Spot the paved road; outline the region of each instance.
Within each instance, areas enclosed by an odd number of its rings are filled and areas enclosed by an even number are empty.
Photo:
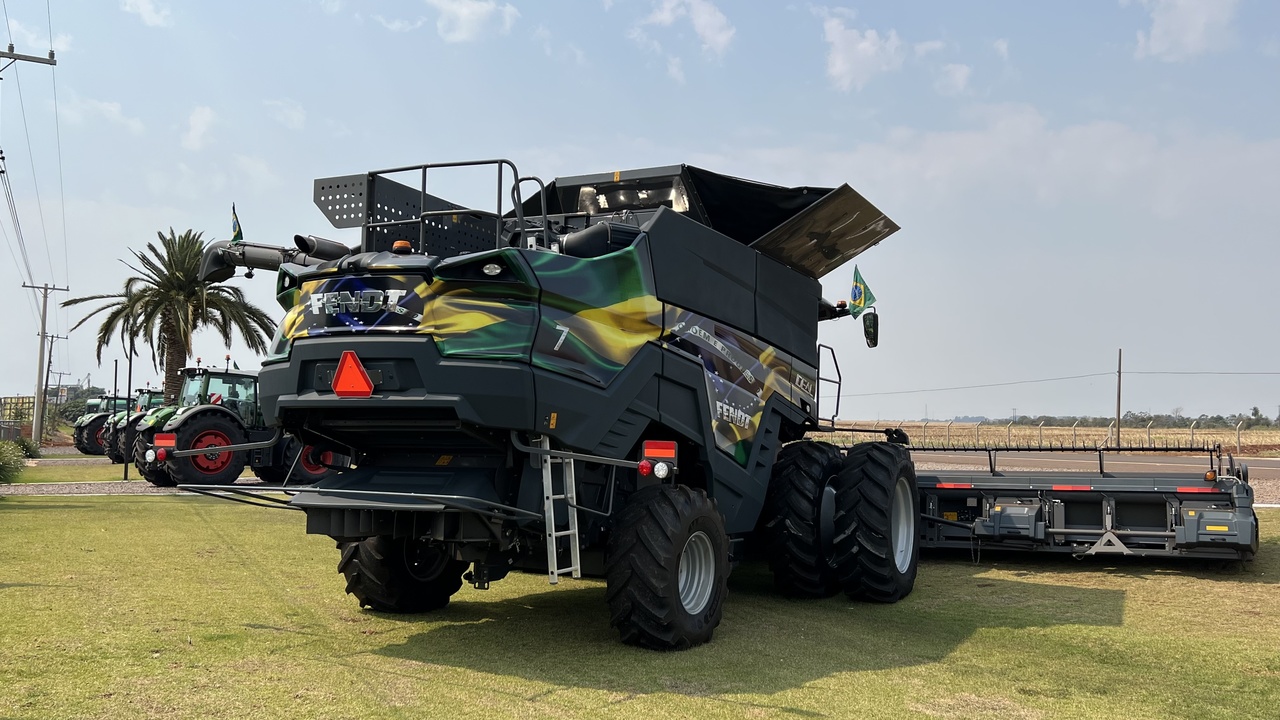
[[[1109,472],[1182,473],[1202,472],[1209,468],[1208,454],[1198,456],[1120,455],[1109,454],[1105,456],[1105,467]],[[1050,453],[1008,451],[997,453],[997,467],[1015,467],[1096,472],[1098,465],[1097,453],[1054,452]],[[986,453],[972,452],[920,451],[913,451],[913,458],[918,463],[948,464],[985,467],[987,463]],[[1242,457],[1238,459],[1248,466],[1251,480],[1280,480],[1280,458],[1258,458]]]

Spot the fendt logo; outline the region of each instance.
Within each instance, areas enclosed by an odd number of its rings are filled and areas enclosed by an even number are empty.
[[[364,290],[355,292],[326,292],[312,294],[310,298],[310,308],[313,314],[326,314],[331,315],[341,313],[389,311],[404,315],[408,310],[399,307],[400,300],[407,294],[407,290]]]

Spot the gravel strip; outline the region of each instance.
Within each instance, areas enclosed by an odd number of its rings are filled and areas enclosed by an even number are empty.
[[[173,487],[157,487],[145,481],[133,481],[34,483],[23,483],[11,485],[0,485],[0,496],[10,496],[83,495],[160,495],[191,494]],[[235,483],[233,487],[252,489],[266,484],[252,480],[240,480]]]

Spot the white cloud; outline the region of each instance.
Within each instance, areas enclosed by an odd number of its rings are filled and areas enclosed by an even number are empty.
[[[519,11],[509,3],[499,4],[494,0],[425,0],[426,4],[440,12],[436,23],[438,35],[447,42],[464,42],[476,39],[492,20],[497,19],[502,33],[508,33],[520,15]]]
[[[43,51],[52,48],[57,54],[70,50],[71,36],[61,33],[54,36],[51,44],[47,38],[23,25],[17,19],[10,19],[8,24],[10,34],[16,47],[21,51],[22,48],[38,48]]]
[[[685,78],[682,66],[682,60],[678,57],[672,56],[668,58],[667,70],[668,75],[678,83],[685,84]]]
[[[1009,57],[1009,48],[1007,39],[1001,38],[993,42],[993,47],[998,56],[1004,61],[1008,61]]]
[[[663,52],[663,48],[659,42],[651,37],[640,27],[633,27],[627,31],[627,37],[634,42],[640,47],[646,51],[659,54]]]
[[[1182,61],[1226,46],[1230,40],[1230,27],[1235,15],[1237,0],[1137,0],[1150,14],[1152,23],[1149,31],[1137,33],[1136,58],[1151,57],[1168,62]],[[1129,0],[1121,0],[1122,4],[1127,4]]]
[[[61,105],[60,110],[67,122],[74,125],[80,125],[93,119],[102,119],[121,126],[125,128],[135,135],[141,135],[146,128],[140,119],[125,115],[119,102],[97,100],[86,98],[82,98],[72,93],[69,98]]]
[[[952,96],[962,94],[967,88],[971,70],[970,66],[963,64],[947,64],[941,68],[939,76],[935,84],[935,88],[941,95]]]
[[[894,29],[883,35],[873,29],[861,30],[846,25],[846,20],[852,22],[853,17],[851,12],[837,12],[824,8],[815,10],[823,19],[824,40],[828,43],[827,75],[841,91],[848,91],[851,87],[860,90],[877,74],[897,70],[903,64],[903,50],[902,43]]]
[[[272,118],[290,130],[300,130],[305,127],[306,117],[306,111],[300,103],[288,98],[276,100],[265,100],[264,104]]]
[[[426,17],[421,17],[414,21],[403,20],[401,19],[388,20],[379,15],[373,15],[374,19],[385,28],[394,32],[406,32],[418,29],[424,25],[427,21]]]
[[[945,48],[945,42],[938,40],[933,40],[915,43],[913,47],[916,58],[924,57],[935,52],[939,52]]]
[[[171,25],[170,11],[167,7],[151,0],[121,0],[121,9],[125,12],[138,15],[145,25],[151,27],[163,27]]]
[[[260,192],[272,189],[280,185],[281,181],[264,159],[258,157],[236,154],[233,159],[236,173],[234,181],[236,186],[246,186],[254,192]]]
[[[736,30],[723,13],[709,0],[662,0],[642,23],[669,27],[681,18],[688,17],[696,34],[706,50],[722,57],[729,47]]]
[[[213,110],[206,106],[197,106],[188,117],[188,127],[182,138],[181,143],[184,148],[191,150],[200,150],[208,143],[208,133],[216,120],[216,116]]]

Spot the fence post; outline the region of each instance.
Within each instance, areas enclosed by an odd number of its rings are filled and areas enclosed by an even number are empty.
[[[975,446],[980,445],[980,427],[983,421],[978,421],[975,427]]]
[[[1079,423],[1079,419],[1072,425],[1072,447],[1075,448],[1077,443],[1077,427]]]
[[[927,431],[929,422],[926,418],[923,425],[922,432],[921,444],[927,447]]]
[[[1237,443],[1237,454],[1241,453],[1241,427],[1244,421],[1243,420],[1238,423],[1236,427]]]
[[[1112,432],[1115,425],[1115,421],[1113,419],[1109,424],[1107,430],[1107,436],[1103,444],[1104,446],[1110,443],[1112,436]]]
[[[1013,422],[1012,420],[1007,426],[1006,431],[1007,429],[1006,438],[1006,445],[1011,445],[1011,429]]]
[[[945,442],[949,447],[951,443],[951,427],[955,420],[947,422],[946,431]]]
[[[1195,440],[1195,435],[1194,430],[1198,420],[1193,420],[1190,426],[1190,444],[1194,446]]]
[[[1038,443],[1042,448],[1044,444],[1043,437],[1043,431],[1044,421],[1039,422],[1039,438]]]

